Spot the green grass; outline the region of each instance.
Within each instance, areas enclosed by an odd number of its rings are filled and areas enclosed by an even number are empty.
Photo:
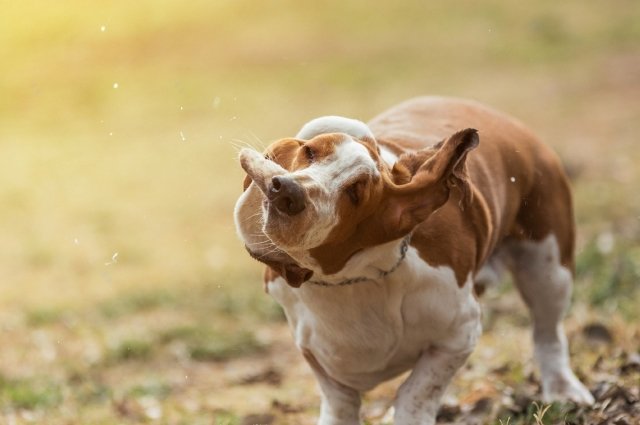
[[[119,343],[107,353],[107,357],[108,361],[116,362],[134,360],[145,360],[151,357],[153,350],[153,346],[152,342],[146,339],[139,339],[129,338]]]
[[[605,233],[587,244],[578,257],[576,267],[577,276],[581,284],[577,288],[578,297],[593,306],[606,311],[620,313],[629,320],[635,320],[639,317],[638,313],[637,302],[640,292],[638,284],[640,280],[640,249],[637,243],[627,240],[613,241],[614,236],[610,233]]]
[[[527,407],[526,411],[519,414],[506,414],[500,415],[493,424],[498,425],[543,425],[564,424],[573,423],[577,419],[575,415],[575,405],[570,403],[566,404],[558,403],[547,405],[536,403],[532,403]]]
[[[65,315],[65,311],[60,308],[45,308],[37,308],[29,310],[25,312],[25,320],[27,325],[35,327],[43,326],[53,324],[59,322],[64,319]]]
[[[156,289],[152,290],[138,291],[133,293],[123,294],[103,302],[99,305],[99,311],[108,319],[113,319],[132,314],[174,305],[179,301],[175,298],[178,294],[170,292],[165,289]]]
[[[0,376],[0,406],[4,409],[27,409],[31,410],[52,408],[58,405],[63,401],[62,390],[59,385],[44,379],[21,379],[19,380],[7,379]]]
[[[128,390],[128,396],[135,397],[143,397],[148,396],[153,397],[159,399],[163,399],[169,396],[172,390],[172,386],[165,382],[151,381],[146,383],[137,385]]]
[[[239,418],[235,415],[233,413],[227,412],[217,412],[214,417],[214,425],[235,425],[239,423]]]
[[[160,335],[159,340],[164,343],[168,343],[179,341],[185,344],[190,357],[195,360],[202,361],[222,361],[240,357],[261,352],[265,349],[264,345],[257,341],[253,333],[246,331],[221,331],[213,328],[202,326],[187,326],[167,330]]]

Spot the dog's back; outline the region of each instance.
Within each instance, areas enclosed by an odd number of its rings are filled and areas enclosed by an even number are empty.
[[[440,97],[421,97],[404,102],[376,117],[368,123],[379,144],[396,154],[409,150],[418,150],[436,144],[460,128],[472,127],[478,130],[481,143],[466,160],[469,176],[480,202],[475,204],[473,237],[477,239],[467,250],[465,258],[475,258],[474,267],[479,268],[496,249],[500,242],[508,238],[539,241],[551,234],[555,235],[560,249],[560,261],[563,266],[573,269],[574,229],[571,196],[567,178],[555,153],[540,141],[532,132],[516,119],[474,101]],[[451,240],[452,217],[460,214],[459,199],[453,196],[448,203],[421,226],[421,233],[432,233],[438,229],[445,229],[442,239],[434,235],[441,246]],[[461,222],[457,232],[464,234],[468,223]],[[457,246],[450,248],[457,251],[464,248]]]

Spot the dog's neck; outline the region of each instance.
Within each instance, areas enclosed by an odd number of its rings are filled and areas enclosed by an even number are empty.
[[[333,275],[324,276],[318,273],[313,276],[317,278],[305,282],[314,285],[327,287],[338,286],[344,286],[358,283],[378,281],[395,272],[402,264],[406,256],[410,241],[411,236],[410,234],[400,240],[396,240],[380,246],[373,247],[355,255],[347,263],[342,271]]]

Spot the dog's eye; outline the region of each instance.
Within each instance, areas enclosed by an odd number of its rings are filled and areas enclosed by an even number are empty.
[[[360,200],[360,196],[361,188],[363,187],[363,183],[361,182],[357,182],[352,184],[346,188],[346,193],[348,196],[351,202],[356,206],[359,204]]]
[[[303,145],[303,149],[305,156],[309,161],[309,162],[313,162],[315,157],[315,154],[311,147],[305,145],[304,147]]]

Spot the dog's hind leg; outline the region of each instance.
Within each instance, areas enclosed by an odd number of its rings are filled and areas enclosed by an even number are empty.
[[[570,269],[562,265],[559,245],[556,236],[552,233],[540,241],[526,240],[508,242],[511,257],[511,267],[516,284],[532,315],[535,358],[540,369],[543,401],[566,400],[584,404],[592,404],[594,400],[590,393],[574,374],[570,366],[567,341],[561,321],[569,303],[571,294],[573,277]]]

